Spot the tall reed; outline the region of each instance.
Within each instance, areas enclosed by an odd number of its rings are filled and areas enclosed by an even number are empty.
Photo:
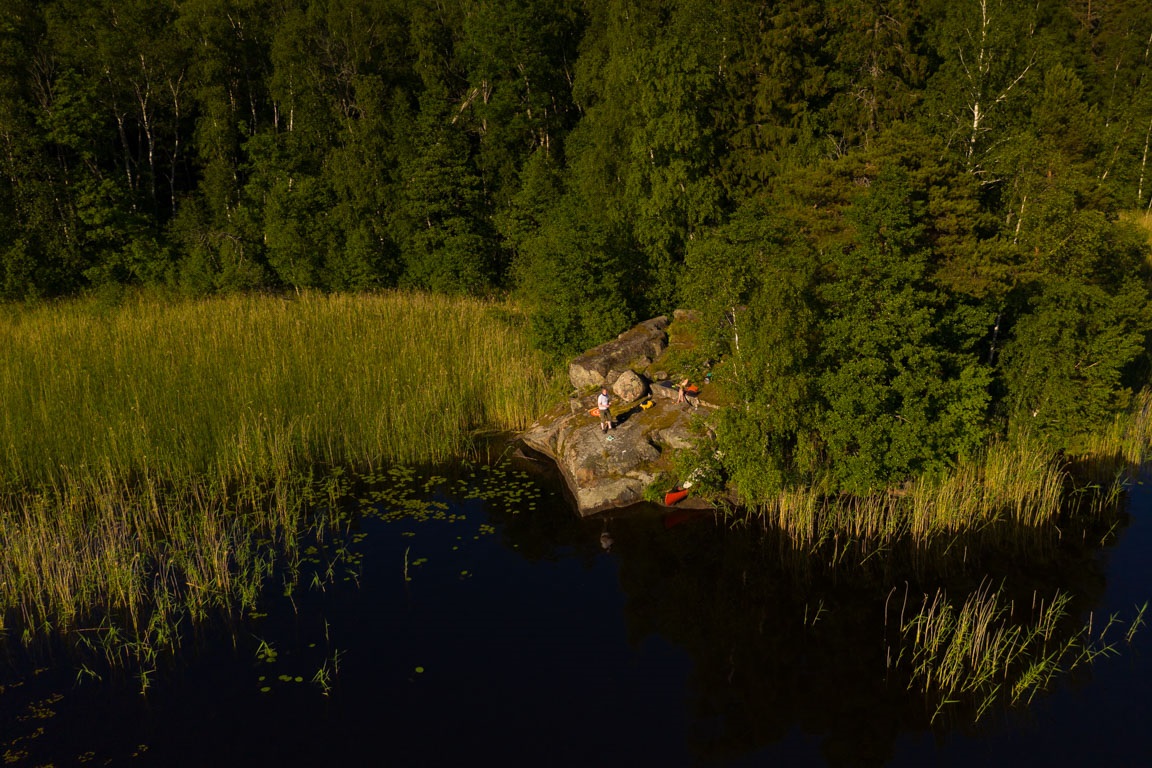
[[[786,533],[798,548],[812,552],[831,546],[833,561],[838,561],[851,549],[864,558],[898,543],[909,543],[923,549],[942,541],[945,547],[960,535],[990,538],[999,543],[1029,540],[1038,532],[1049,529],[1067,509],[1069,477],[1064,460],[1038,442],[1021,439],[1011,443],[993,443],[981,455],[962,463],[950,473],[921,477],[903,488],[858,496],[836,494],[821,486],[787,490],[750,508],[747,514],[753,519]],[[1097,507],[1115,499],[1117,487],[1095,497]]]
[[[514,430],[525,426],[542,408],[552,380],[522,333],[503,319],[516,309],[463,298],[389,293],[357,296],[232,297],[174,303],[144,301],[108,310],[88,301],[0,312],[0,630],[15,617],[28,634],[47,627],[70,628],[110,616],[140,637],[162,639],[183,616],[198,617],[214,606],[251,606],[259,583],[269,572],[270,540],[291,548],[316,489],[308,477],[311,466],[443,461],[471,450],[476,429]]]
[[[1105,479],[1125,472],[1128,468],[1141,466],[1148,460],[1152,446],[1152,390],[1145,388],[1135,395],[1129,408],[1115,418],[1109,427],[1088,436],[1072,451],[1084,470],[1099,479]]]
[[[233,297],[166,305],[148,301],[106,313],[79,302],[0,318],[0,476],[8,487],[33,485],[85,467],[107,463],[119,470],[154,470],[169,474],[252,474],[299,461],[332,463],[380,457],[402,461],[440,461],[467,449],[470,431],[477,427],[519,429],[539,411],[547,383],[542,364],[521,334],[495,318],[492,307],[476,301],[411,294],[384,294],[367,296]]]
[[[909,687],[921,687],[933,704],[933,722],[948,706],[967,701],[973,706],[976,721],[998,700],[1013,705],[1030,703],[1036,693],[1047,689],[1055,676],[1069,672],[1115,650],[1107,635],[1119,619],[1113,617],[1096,631],[1091,620],[1070,630],[1060,628],[1068,623],[1070,596],[1059,591],[1049,600],[1033,594],[1031,608],[1019,611],[1013,601],[986,582],[960,602],[951,600],[942,589],[931,596],[925,595],[914,616],[903,616],[906,604],[900,609],[898,648],[889,648],[889,668],[904,668],[909,673]]]

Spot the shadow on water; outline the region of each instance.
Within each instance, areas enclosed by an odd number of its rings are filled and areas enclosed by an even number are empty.
[[[920,732],[944,739],[951,731],[972,734],[997,730],[1011,710],[976,725],[978,698],[954,701],[937,718],[934,704],[893,661],[900,650],[899,628],[927,598],[939,593],[963,598],[991,587],[1012,607],[1015,624],[1025,623],[1039,605],[1059,594],[1068,595],[1067,617],[1057,625],[1064,634],[1050,644],[1057,647],[1084,634],[1086,616],[1100,629],[1110,616],[1099,608],[1107,585],[1107,552],[1127,528],[1131,513],[1115,507],[1039,532],[1029,544],[1007,537],[999,546],[994,535],[958,536],[941,544],[893,550],[875,558],[862,549],[847,561],[824,550],[797,550],[789,538],[771,531],[734,527],[717,516],[635,509],[602,521],[620,561],[620,581],[628,641],[634,647],[653,635],[670,642],[690,655],[688,753],[704,763],[728,763],[787,740],[798,731],[819,739],[822,759],[829,765],[883,765],[892,759],[900,736]],[[560,547],[574,534],[529,529],[530,519],[508,522],[507,530],[541,554]],[[1119,654],[1127,649],[1125,630],[1149,595],[1110,608],[1121,622],[1103,642]],[[1081,685],[1091,678],[1091,669],[1081,666],[1068,682]]]
[[[21,661],[0,680],[0,745],[9,764],[290,765],[444,765],[500,761],[509,765],[733,765],[771,763],[848,766],[946,761],[949,743],[967,749],[1018,732],[1021,710],[1000,709],[973,726],[974,703],[961,701],[932,722],[935,707],[891,658],[902,614],[938,590],[962,597],[991,582],[1020,607],[1059,591],[1071,596],[1069,616],[1058,631],[1074,637],[1091,610],[1131,611],[1150,591],[1146,565],[1113,575],[1109,559],[1128,545],[1127,514],[1147,515],[1152,503],[1138,486],[1129,513],[1102,517],[1080,530],[1065,524],[1030,551],[953,543],[938,558],[894,551],[859,564],[799,550],[769,531],[733,526],[717,516],[640,507],[602,518],[581,519],[572,513],[553,467],[529,461],[493,468],[483,464],[381,473],[351,485],[346,502],[355,513],[341,532],[307,549],[294,587],[283,573],[269,584],[264,612],[205,629],[183,656],[160,667],[144,695],[132,674],[90,670],[66,648]],[[1091,685],[1093,666],[1059,683],[1051,702]],[[1104,600],[1117,578],[1126,581],[1122,600]],[[1042,722],[1030,726],[1042,739],[1051,738]]]

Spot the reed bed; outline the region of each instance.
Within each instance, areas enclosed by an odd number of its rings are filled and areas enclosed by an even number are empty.
[[[1064,516],[1077,513],[1087,520],[1114,504],[1123,488],[1124,475],[1115,473],[1106,487],[1094,487],[1091,493],[1071,495],[1067,492],[1073,484],[1066,457],[1055,454],[1039,442],[1022,438],[1010,443],[993,443],[981,455],[944,474],[922,477],[902,488],[860,496],[833,493],[821,485],[788,490],[741,513],[743,518],[785,533],[797,549],[814,554],[829,549],[833,563],[852,553],[864,560],[897,544],[909,544],[923,551],[945,551],[962,536],[971,541],[988,541],[998,544],[1032,543],[1042,533],[1050,530]],[[1147,420],[1123,430],[1133,456],[1139,456],[1138,443],[1147,441]]]
[[[110,653],[121,654],[126,643],[143,643],[144,656],[178,641],[174,629],[184,617],[199,619],[215,608],[251,608],[276,551],[291,550],[322,487],[311,478],[311,468],[443,461],[472,452],[476,430],[520,430],[543,408],[551,383],[543,360],[504,318],[515,309],[468,299],[390,293],[357,296],[231,297],[175,303],[143,301],[110,310],[85,301],[32,309],[10,309],[0,316],[0,632],[18,625],[26,640],[50,630],[100,631]]]
[[[1088,436],[1072,451],[1085,472],[1097,478],[1103,479],[1127,472],[1129,468],[1140,467],[1148,460],[1152,446],[1152,390],[1146,388],[1137,394],[1128,410],[1117,416],[1108,428]]]
[[[931,596],[925,595],[914,616],[905,618],[906,603],[901,609],[898,649],[889,648],[889,669],[905,668],[909,675],[909,688],[918,687],[925,692],[933,706],[933,722],[948,706],[968,702],[974,707],[974,720],[979,720],[995,702],[1029,705],[1036,693],[1048,689],[1055,677],[1092,662],[1096,658],[1116,651],[1108,635],[1120,621],[1113,616],[1097,631],[1090,616],[1085,624],[1068,630],[1071,596],[1059,591],[1048,601],[1033,593],[1031,606],[1019,612],[1015,602],[985,582],[960,603],[952,601],[942,589]],[[1129,643],[1141,620],[1138,616],[1127,636]]]
[[[495,318],[492,307],[481,302],[413,294],[386,294],[365,296],[233,297],[168,305],[148,301],[106,312],[78,303],[0,318],[0,407],[3,443],[0,447],[0,476],[8,487],[34,485],[89,465],[174,474],[249,475],[300,462],[334,463],[380,457],[398,461],[440,461],[466,451],[474,428],[519,429],[539,413],[548,382],[542,364],[522,335]]]

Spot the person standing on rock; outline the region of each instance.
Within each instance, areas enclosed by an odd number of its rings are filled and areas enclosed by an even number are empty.
[[[597,405],[599,410],[601,430],[605,432],[613,428],[612,420],[610,410],[610,398],[608,394],[608,387],[603,386],[597,400]]]

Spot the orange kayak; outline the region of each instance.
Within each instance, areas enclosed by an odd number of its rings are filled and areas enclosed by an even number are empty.
[[[667,493],[664,498],[664,502],[665,506],[671,506],[684,499],[689,495],[689,490],[674,490]]]

